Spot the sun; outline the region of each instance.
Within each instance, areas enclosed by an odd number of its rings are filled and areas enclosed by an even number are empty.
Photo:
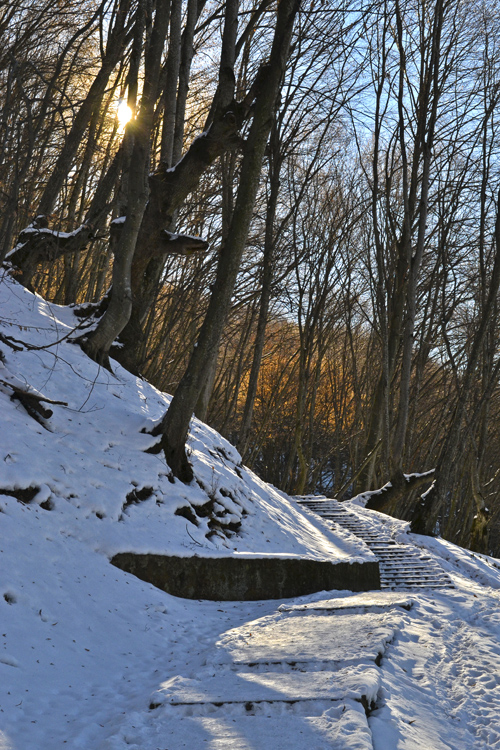
[[[120,99],[118,104],[117,111],[117,116],[119,124],[120,130],[123,130],[132,117],[132,109],[127,105],[126,100]]]

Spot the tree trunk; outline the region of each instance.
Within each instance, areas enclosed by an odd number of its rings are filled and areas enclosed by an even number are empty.
[[[185,374],[181,380],[168,410],[159,427],[162,436],[161,443],[167,461],[175,476],[185,481],[191,481],[193,473],[185,452],[185,446],[191,417],[205,380],[205,374],[217,352],[247,237],[259,183],[265,149],[271,128],[279,92],[285,69],[295,17],[298,11],[299,0],[281,0],[278,9],[274,38],[269,62],[256,95],[254,115],[244,153],[235,207],[227,239],[221,250],[217,274],[206,317]]]
[[[415,249],[411,248],[411,215],[414,211],[417,177],[414,168],[408,201],[409,223],[407,231],[409,244],[408,251],[408,280],[406,296],[406,318],[403,331],[402,341],[403,347],[399,401],[397,418],[391,453],[391,474],[403,476],[403,461],[408,422],[410,389],[417,301],[417,287],[424,251],[427,226],[430,170],[438,103],[440,95],[440,56],[441,34],[444,13],[441,0],[437,1],[434,15],[430,61],[418,116],[417,142],[414,150],[422,159],[422,170],[418,211],[418,229]],[[400,46],[404,46],[402,27],[399,32]],[[401,59],[401,76],[405,75],[404,59]],[[399,105],[402,111],[403,102],[400,96]],[[421,60],[422,71],[425,67],[425,60]],[[403,114],[401,110],[400,118],[402,123]],[[402,134],[401,139],[404,145],[404,138]]]
[[[118,333],[122,330],[130,317],[132,303],[131,276],[132,262],[148,199],[148,191],[147,176],[149,171],[151,136],[162,52],[168,25],[168,4],[160,3],[157,9],[148,49],[146,53],[144,86],[140,110],[134,125],[134,144],[130,161],[127,215],[125,223],[117,244],[113,269],[113,290],[107,310],[93,333],[81,340],[82,348],[93,359],[109,369],[109,350]]]
[[[127,36],[126,22],[130,0],[123,0],[116,16],[115,24],[111,32],[102,65],[93,82],[85,99],[77,113],[62,149],[46,186],[38,207],[38,214],[46,215],[51,212],[82,140],[85,131],[95,110],[100,104],[111,74],[113,70],[123,53]]]
[[[266,224],[263,257],[262,284],[257,329],[254,344],[254,351],[241,424],[238,438],[237,447],[243,457],[247,454],[253,413],[262,358],[264,347],[271,293],[271,288],[274,270],[274,253],[275,247],[274,226],[280,182],[280,171],[281,161],[277,153],[275,143],[270,178],[270,193],[266,216]]]
[[[217,96],[221,105],[202,135],[193,141],[186,154],[181,158],[189,76],[194,50],[194,31],[197,19],[204,5],[204,1],[189,0],[186,26],[183,33],[181,54],[169,55],[167,62],[167,78],[165,86],[165,106],[173,107],[174,118],[169,116],[162,133],[162,159],[159,167],[150,179],[151,198],[146,210],[142,230],[139,235],[131,271],[132,305],[130,317],[120,334],[121,349],[115,355],[122,365],[131,372],[138,374],[145,363],[146,339],[145,322],[156,297],[166,257],[172,250],[164,241],[166,231],[173,230],[177,210],[187,196],[197,185],[203,173],[220,155],[241,145],[238,129],[247,113],[243,112],[244,106],[233,101],[234,85],[229,81],[220,80],[218,90],[223,89],[225,94]],[[233,18],[237,18],[237,4],[233,1],[226,9],[223,46],[226,51],[222,56],[226,64],[233,65],[233,55],[227,49],[235,44],[236,27]],[[172,100],[176,86],[178,78],[177,101]],[[178,34],[174,42],[180,45],[181,40]]]
[[[467,401],[469,397],[482,348],[496,303],[496,299],[500,288],[500,191],[497,202],[497,213],[495,227],[495,256],[488,293],[472,345],[464,375],[460,386],[451,424],[441,451],[435,475],[435,481],[430,489],[422,498],[415,511],[411,524],[412,532],[431,535],[436,533],[438,520],[446,501],[447,494],[450,490],[455,470],[465,450],[459,446],[462,439],[462,426],[465,419]]]

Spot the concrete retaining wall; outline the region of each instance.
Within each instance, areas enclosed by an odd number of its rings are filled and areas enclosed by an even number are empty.
[[[322,591],[347,589],[353,591],[363,591],[380,589],[379,565],[377,561],[332,563],[307,559],[267,557],[227,557],[215,558],[166,556],[149,554],[119,553],[110,560],[113,565],[173,595],[190,599],[205,599],[217,601],[255,600],[289,598]]]

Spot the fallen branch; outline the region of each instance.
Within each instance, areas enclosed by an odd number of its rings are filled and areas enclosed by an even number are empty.
[[[11,400],[18,400],[30,416],[46,429],[47,428],[42,419],[48,419],[52,416],[53,411],[44,407],[42,403],[48,403],[52,405],[57,405],[68,406],[67,402],[50,399],[34,391],[28,391],[6,380],[0,379],[0,384],[12,391]]]
[[[0,333],[0,341],[10,347],[15,351],[23,351],[23,342],[17,340],[4,334]]]

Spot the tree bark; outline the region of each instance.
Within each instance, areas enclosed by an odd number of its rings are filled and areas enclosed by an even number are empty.
[[[79,147],[84,133],[89,123],[95,108],[100,105],[107,83],[112,72],[123,53],[127,38],[127,30],[126,22],[129,8],[130,0],[123,0],[120,4],[113,29],[111,31],[102,65],[93,82],[85,99],[77,113],[62,149],[46,186],[38,207],[38,213],[44,215],[50,214]]]
[[[497,200],[497,213],[495,227],[495,256],[488,293],[474,338],[463,378],[460,386],[451,424],[442,448],[436,469],[435,480],[431,488],[421,499],[415,510],[411,524],[412,532],[430,535],[436,533],[439,517],[446,500],[447,493],[450,489],[455,469],[464,452],[460,447],[462,436],[462,426],[465,419],[467,402],[470,393],[479,359],[500,288],[500,191]]]
[[[205,380],[205,374],[217,352],[247,237],[259,183],[265,149],[271,128],[288,55],[293,27],[299,4],[298,0],[281,0],[278,10],[274,38],[269,62],[256,95],[253,119],[245,148],[234,212],[226,241],[222,247],[215,282],[208,309],[198,340],[185,373],[177,389],[170,406],[158,429],[161,434],[161,445],[167,461],[175,476],[186,482],[192,481],[193,473],[185,452],[185,446],[192,414]]]
[[[254,344],[254,350],[241,425],[239,431],[237,447],[243,457],[247,454],[253,413],[264,346],[271,295],[271,289],[274,270],[274,254],[275,248],[274,225],[280,185],[280,176],[281,160],[278,150],[278,137],[276,132],[276,138],[271,137],[270,182],[269,202],[267,207],[263,257],[262,282],[257,327]]]
[[[148,49],[146,53],[144,86],[141,105],[137,119],[134,124],[134,143],[130,163],[127,217],[115,253],[115,261],[113,267],[113,290],[108,307],[94,332],[81,340],[82,349],[93,359],[109,369],[109,350],[113,341],[129,319],[132,305],[131,276],[132,262],[148,199],[147,175],[149,171],[151,136],[162,53],[168,25],[168,4],[159,2],[156,13]]]

